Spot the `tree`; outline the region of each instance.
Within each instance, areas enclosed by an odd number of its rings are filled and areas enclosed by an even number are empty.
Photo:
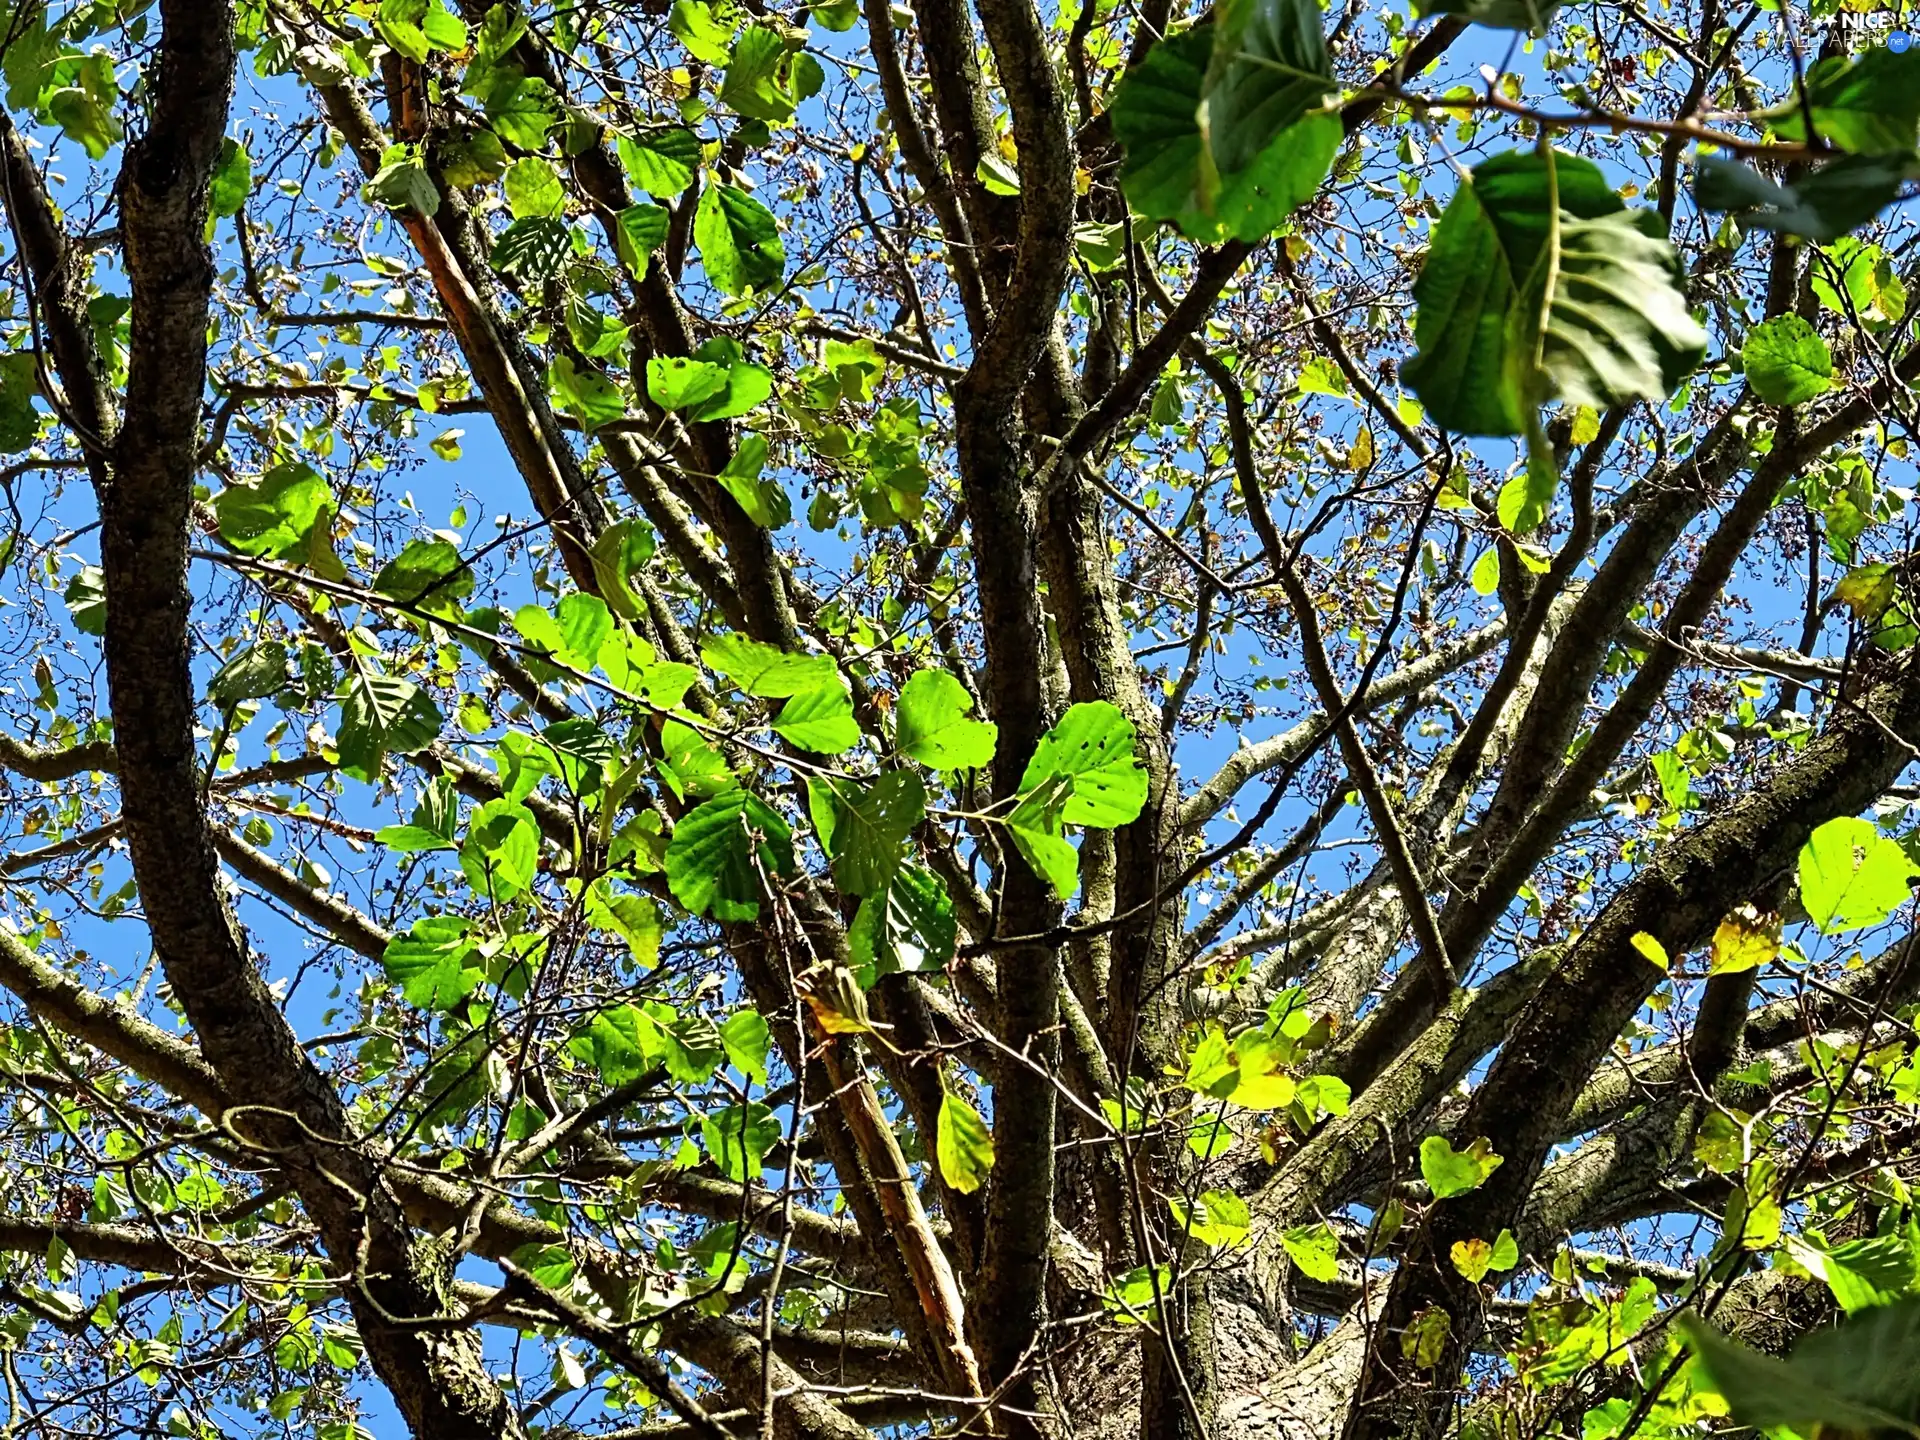
[[[1915,377],[1901,186],[1920,171],[1920,53],[1881,47],[1853,12],[1456,1],[1423,18],[1279,0],[1111,8],[1014,0],[566,6],[423,0],[8,0],[0,184],[11,242],[0,383],[14,687],[6,692],[5,1152],[0,1311],[9,1434],[360,1435],[397,1417],[414,1436],[1629,1436],[1747,1425],[1913,1428],[1919,974],[1903,919],[1920,852],[1905,775],[1920,743],[1909,450]],[[1797,1341],[1845,1311],[1849,1341]]]

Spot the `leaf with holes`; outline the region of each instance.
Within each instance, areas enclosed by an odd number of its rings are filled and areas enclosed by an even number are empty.
[[[926,789],[916,774],[896,771],[883,774],[868,786],[849,780],[809,776],[807,783],[810,814],[841,888],[850,894],[865,897],[884,891],[902,858],[906,840],[925,815]]]
[[[894,868],[883,889],[864,898],[848,931],[848,943],[863,984],[896,972],[914,973],[944,968],[954,958],[957,928],[953,904],[941,880],[928,869],[903,862]]]
[[[1058,724],[1042,736],[1018,786],[1021,795],[1031,795],[1051,780],[1064,779],[1070,782],[1060,803],[1060,819],[1068,823],[1097,828],[1113,828],[1131,823],[1138,817],[1147,797],[1148,777],[1135,758],[1135,727],[1116,706],[1102,700],[1071,705]]]
[[[983,767],[992,761],[998,730],[993,723],[972,719],[973,699],[958,679],[941,670],[921,670],[913,674],[901,689],[897,710],[895,741],[900,751],[930,768],[944,772]]]
[[[733,185],[711,185],[702,192],[696,209],[693,232],[709,281],[724,294],[737,297],[752,291],[764,291],[779,281],[785,269],[785,253],[774,214],[745,190]]]

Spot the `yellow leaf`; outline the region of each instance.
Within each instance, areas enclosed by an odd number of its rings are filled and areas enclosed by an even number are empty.
[[[1487,1241],[1476,1238],[1454,1242],[1451,1247],[1450,1256],[1454,1268],[1471,1283],[1477,1284],[1483,1279],[1489,1269],[1492,1257],[1492,1247]]]
[[[1643,957],[1663,971],[1670,970],[1671,961],[1661,942],[1646,932],[1641,931],[1635,933],[1630,939],[1630,944]]]
[[[1295,1080],[1282,1069],[1281,1051],[1276,1041],[1257,1030],[1241,1037],[1235,1042],[1232,1056],[1238,1067],[1238,1084],[1226,1097],[1231,1103],[1253,1110],[1281,1109],[1294,1102],[1297,1088]]]
[[[1743,904],[1721,921],[1712,939],[1709,974],[1732,974],[1756,969],[1772,961],[1779,952],[1782,918],[1772,913],[1763,914],[1750,905]]]
[[[1362,428],[1356,438],[1349,452],[1347,460],[1349,468],[1355,472],[1367,470],[1375,461],[1375,445],[1373,433],[1370,428]]]
[[[852,1034],[871,1033],[873,1027],[864,995],[851,973],[843,967],[835,966],[823,976],[816,977],[810,987],[804,991],[804,997],[820,1029],[826,1034]]]

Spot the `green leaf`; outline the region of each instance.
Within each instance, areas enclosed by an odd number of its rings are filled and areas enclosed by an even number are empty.
[[[1810,267],[1811,289],[1822,307],[1843,317],[1849,324],[1862,323],[1872,332],[1902,321],[1907,311],[1907,290],[1891,255],[1882,246],[1853,237],[1843,237],[1824,247],[1824,260]]]
[[[774,214],[746,191],[734,185],[711,185],[701,193],[692,230],[710,283],[722,293],[733,297],[767,289],[779,281],[784,271],[785,255]]]
[[[1520,1256],[1516,1238],[1510,1229],[1502,1228],[1493,1246],[1488,1267],[1494,1271],[1503,1272],[1511,1270],[1519,1264]]]
[[[860,731],[853,714],[851,698],[844,683],[837,676],[825,685],[803,691],[785,702],[773,722],[773,729],[796,746],[815,753],[834,755],[845,753],[859,743]]]
[[[739,783],[722,754],[693,729],[676,721],[669,721],[662,727],[660,766],[665,777],[677,794],[708,798],[736,788]]]
[[[728,380],[726,367],[684,357],[653,357],[646,364],[646,383],[649,397],[664,410],[673,411],[693,407],[726,392]]]
[[[63,598],[68,605],[75,628],[86,635],[103,636],[105,628],[106,604],[103,573],[98,567],[87,565],[80,568],[70,580],[63,593]]]
[[[1920,132],[1920,53],[1907,48],[1898,53],[1884,45],[1875,45],[1857,57],[1834,56],[1818,61],[1806,71],[1803,86],[1790,87],[1790,96],[1760,115],[1770,121],[1776,134],[1787,141],[1806,141],[1807,112],[1810,108],[1813,127],[1819,139],[1855,155],[1893,155],[1911,158]]]
[[[1296,1268],[1310,1279],[1324,1283],[1335,1281],[1339,1273],[1339,1244],[1337,1235],[1324,1221],[1312,1225],[1296,1226],[1285,1231],[1282,1236],[1283,1247]]]
[[[859,20],[859,0],[817,0],[807,7],[808,12],[825,30],[841,33],[851,30]]]
[[[1473,23],[1494,29],[1520,30],[1543,36],[1559,7],[1559,0],[1416,0],[1415,11],[1419,16],[1444,15],[1461,16]]]
[[[456,547],[446,540],[412,540],[377,574],[372,587],[379,593],[408,606],[451,617],[460,616],[461,602],[473,594],[475,579]]]
[[[52,90],[44,99],[45,110],[69,138],[82,145],[90,159],[98,161],[125,133],[117,112],[120,96],[114,77],[114,60],[103,49],[80,59],[72,72],[72,84]]]
[[[565,268],[573,253],[570,232],[563,221],[549,216],[516,220],[503,231],[492,247],[488,260],[495,269],[533,281],[543,281],[559,275]]]
[[[767,1061],[771,1046],[770,1030],[764,1018],[754,1010],[735,1011],[719,1028],[719,1035],[729,1062],[756,1084],[765,1085],[768,1078]]]
[[[1823,242],[1834,240],[1862,226],[1898,198],[1902,182],[1920,173],[1913,155],[1848,156],[1825,165],[1787,186],[1772,181],[1740,162],[1723,156],[1703,156],[1695,161],[1695,197],[1702,210],[1737,212],[1745,226],[1782,232]]]
[[[1213,1248],[1229,1248],[1245,1243],[1251,1227],[1251,1212],[1245,1200],[1230,1191],[1216,1189],[1203,1192],[1198,1198],[1198,1209],[1191,1211],[1179,1200],[1169,1197],[1169,1206],[1182,1230],[1199,1242]]]
[[[1249,242],[1263,237],[1313,194],[1328,173],[1343,134],[1337,114],[1323,108],[1338,91],[1325,46],[1320,8],[1308,0],[1230,0],[1216,7],[1215,21],[1159,41],[1122,80],[1111,109],[1114,133],[1126,150],[1121,185],[1133,207],[1150,218],[1172,221],[1190,238],[1208,243],[1230,237]]]
[[[1351,1103],[1351,1090],[1347,1082],[1334,1075],[1316,1074],[1299,1080],[1296,1091],[1296,1099],[1311,1118],[1323,1112],[1339,1116],[1348,1115]]]
[[[849,946],[857,965],[875,980],[897,971],[914,973],[944,968],[954,958],[957,930],[952,902],[938,876],[920,866],[905,862],[894,868],[883,891],[865,897],[848,932]]]
[[[504,187],[510,210],[515,219],[563,217],[566,207],[566,194],[558,174],[550,162],[540,156],[528,156],[514,162],[505,172]]]
[[[703,1084],[710,1080],[724,1058],[725,1050],[719,1031],[702,1014],[677,1015],[672,1008],[660,1002],[648,1001],[642,1008],[659,1026],[663,1058],[670,1078],[688,1085]]]
[[[1690,1314],[1679,1317],[1682,1335],[1708,1377],[1727,1401],[1735,1423],[1753,1428],[1788,1427],[1809,1434],[1823,1427],[1834,1432],[1920,1434],[1920,1300],[1911,1299],[1861,1312],[1838,1326],[1805,1335],[1785,1361],[1746,1349]]]
[[[989,194],[1006,197],[1019,195],[1021,189],[1018,171],[997,153],[991,151],[982,155],[976,166],[975,175]]]
[[[1544,394],[1598,410],[1637,399],[1661,400],[1673,392],[1704,355],[1707,337],[1687,306],[1682,263],[1665,235],[1666,225],[1655,211],[1640,210],[1600,216],[1561,227],[1558,279],[1548,298],[1540,367],[1549,382]]]
[[[637,204],[620,211],[615,217],[615,242],[619,257],[636,279],[644,279],[653,253],[664,244],[668,236],[670,217],[665,207],[655,204]]]
[[[557,108],[552,90],[542,79],[513,76],[489,87],[484,97],[483,108],[493,128],[503,141],[529,151],[537,151],[544,146],[547,132],[558,120]]]
[[[496,58],[503,56],[517,44],[527,30],[526,21],[514,4],[503,1],[490,7],[482,21],[474,43],[477,52],[481,57]]]
[[[1827,1284],[1841,1308],[1849,1314],[1894,1302],[1906,1294],[1920,1276],[1913,1247],[1906,1234],[1894,1233],[1860,1238],[1829,1247],[1813,1243],[1812,1237],[1790,1234],[1783,1239],[1787,1254],[1801,1267]]]
[[[1498,546],[1491,546],[1480,555],[1471,569],[1469,577],[1471,587],[1475,593],[1484,596],[1493,594],[1498,587],[1500,574]]]
[[[430,176],[418,147],[407,143],[388,146],[382,156],[381,165],[368,183],[368,195],[392,209],[403,210],[412,209],[430,218],[436,214],[440,203],[440,195]]]
[[[450,850],[457,848],[446,836],[417,825],[408,824],[383,827],[374,835],[375,841],[395,853],[406,854]]]
[[[647,132],[638,137],[616,137],[616,151],[631,185],[656,199],[669,199],[682,193],[691,183],[699,168],[701,155],[699,140],[692,131],[681,127]]]
[[[594,542],[591,557],[601,592],[609,608],[624,620],[637,621],[642,612],[644,604],[631,582],[634,576],[642,571],[655,553],[656,541],[651,527],[642,519],[629,517],[609,526]]]
[[[1069,899],[1078,888],[1077,852],[1062,834],[1061,817],[1056,786],[1023,799],[1008,817],[1007,826],[1017,848],[1032,868],[1048,882],[1061,900]]]
[[[1526,461],[1515,475],[1504,483],[1497,498],[1497,516],[1502,526],[1516,536],[1525,535],[1541,524],[1549,513],[1558,488],[1559,474],[1553,464],[1550,449],[1543,454],[1533,445],[1529,445]]]
[[[577,369],[569,356],[557,353],[549,363],[548,377],[556,407],[579,420],[584,428],[590,432],[625,417],[626,398],[618,387],[594,370],[582,367]]]
[[[1061,803],[1060,818],[1068,823],[1098,828],[1116,828],[1136,820],[1147,797],[1148,777],[1135,760],[1133,725],[1117,707],[1106,701],[1081,702],[1070,707],[1057,725],[1042,736],[1017,788],[1022,795],[1032,795],[1050,780],[1064,777],[1072,782]]]
[[[1814,831],[1800,851],[1798,862],[1799,894],[1806,911],[1822,933],[1834,934],[1879,924],[1910,897],[1909,878],[1920,873],[1899,843],[1881,834],[1870,821],[1845,816],[1823,824]]]
[[[213,498],[212,505],[221,538],[243,555],[281,559],[304,559],[310,552],[311,535],[333,511],[333,495],[324,478],[311,467],[298,461],[268,469],[257,486],[231,485]]]
[[[991,763],[997,739],[997,726],[969,718],[974,700],[958,679],[942,670],[921,670],[913,674],[902,688],[898,701],[895,739],[897,748],[912,759],[942,772],[978,768]]]
[[[383,969],[400,987],[408,1002],[424,1010],[451,1011],[480,985],[485,976],[478,966],[468,967],[464,961],[475,953],[465,920],[452,916],[428,916],[416,920],[407,934],[391,938],[382,957]]]
[[[432,50],[457,51],[466,48],[468,36],[467,26],[446,8],[445,0],[383,0],[376,18],[376,26],[381,36],[396,52],[417,63],[425,62]]]
[[[609,1086],[620,1086],[633,1081],[658,1066],[665,1051],[660,1030],[654,1020],[629,1003],[596,1013],[588,1025],[568,1039],[568,1051],[595,1070]]]
[[[465,189],[497,179],[506,171],[508,160],[499,138],[491,130],[479,129],[461,137],[443,142],[437,152],[442,180],[456,188]]]
[[[984,1121],[972,1104],[945,1086],[936,1125],[936,1156],[941,1176],[949,1187],[959,1193],[972,1194],[984,1184],[995,1158],[993,1142]]]
[[[1503,1161],[1503,1157],[1492,1154],[1486,1138],[1477,1138],[1463,1151],[1456,1151],[1444,1136],[1432,1135],[1423,1140],[1420,1150],[1420,1162],[1422,1174],[1435,1199],[1446,1199],[1477,1189]]]
[[[373,673],[362,668],[354,672],[342,702],[336,744],[343,771],[368,783],[377,782],[384,753],[412,754],[429,747],[438,737],[444,719],[429,695],[412,682],[401,678]]]
[[[799,103],[818,91],[822,77],[818,62],[801,50],[790,49],[784,34],[770,27],[754,23],[740,33],[731,50],[719,98],[739,114],[777,127],[792,120]]]
[[[528,889],[537,870],[539,854],[539,831],[531,813],[522,804],[503,796],[478,807],[471,820],[467,838],[459,850],[459,864],[476,894],[499,901],[511,900]]]
[[[1484,161],[1460,187],[1445,211],[1415,287],[1417,355],[1401,372],[1435,422],[1450,430],[1485,435],[1520,434],[1533,408],[1554,398],[1598,409],[1640,398],[1664,398],[1699,360],[1707,338],[1687,309],[1680,263],[1655,212],[1628,212],[1592,162],[1555,152],[1552,161],[1533,151],[1515,151]]]
[[[702,1139],[710,1158],[726,1178],[741,1183],[758,1180],[762,1173],[765,1156],[780,1142],[782,1135],[780,1124],[768,1107],[758,1101],[743,1105],[731,1105],[702,1119]]]
[[[229,707],[246,700],[271,696],[285,687],[290,679],[287,647],[281,642],[269,640],[250,644],[233,655],[212,678],[208,686],[208,698],[218,705]]]
[[[29,449],[38,437],[39,421],[33,402],[39,390],[38,367],[33,353],[16,352],[0,355],[0,453],[17,453]]]
[[[723,389],[699,403],[693,414],[695,421],[710,421],[734,418],[751,410],[770,398],[773,388],[772,372],[765,367],[739,359],[737,344],[723,338],[701,346],[696,359],[724,364],[725,380]]]
[[[1832,598],[1845,604],[1857,619],[1868,622],[1877,621],[1893,602],[1897,593],[1898,575],[1893,566],[1885,563],[1875,563],[1857,567],[1847,573],[1834,587]]]
[[[716,20],[711,6],[702,0],[675,0],[669,15],[669,29],[686,47],[690,55],[710,65],[721,66],[727,63],[733,35],[732,27]]]
[[[702,660],[712,669],[724,675],[747,694],[759,698],[787,698],[837,682],[839,674],[835,660],[829,655],[792,655],[766,644],[737,634],[725,634],[706,641],[701,650]]]
[[[1797,314],[1787,313],[1753,327],[1747,334],[1740,356],[1749,384],[1764,402],[1784,406],[1802,403],[1833,388],[1833,363],[1828,345],[1808,321]]]
[[[763,866],[770,876],[788,876],[794,871],[791,830],[777,813],[745,789],[737,789],[707,801],[680,819],[675,828],[664,860],[671,893],[692,912],[722,921],[750,921],[758,917],[762,890],[760,872]]]
[[[765,439],[757,434],[748,434],[739,440],[734,455],[718,477],[719,482],[754,523],[769,529],[778,529],[792,520],[790,503],[783,487],[763,474],[769,455],[769,448]]]
[[[658,905],[648,896],[613,892],[604,879],[588,889],[585,906],[589,920],[595,927],[618,934],[626,943],[636,965],[643,969],[650,969],[657,963],[662,929]]]
[[[885,773],[868,786],[850,780],[808,779],[809,807],[841,888],[848,894],[865,897],[880,893],[888,884],[903,855],[904,842],[925,815],[926,790],[916,774],[899,771]]]
[[[562,597],[551,614],[535,605],[522,606],[514,615],[514,624],[529,644],[546,652],[555,663],[578,671],[590,671],[597,662],[607,641],[614,631],[612,614],[605,602],[595,596],[576,593]]]
[[[223,139],[220,153],[210,183],[210,214],[223,218],[238,213],[251,192],[252,178],[251,158],[243,144],[230,137]]]

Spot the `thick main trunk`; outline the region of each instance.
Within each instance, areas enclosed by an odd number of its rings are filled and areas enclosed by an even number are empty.
[[[1212,1389],[1201,1408],[1211,1440],[1330,1440],[1338,1435],[1366,1354],[1366,1329],[1357,1310],[1306,1347],[1288,1319],[1265,1305],[1250,1275],[1236,1268],[1211,1275],[1207,1334],[1187,1337],[1180,1352],[1209,1351]],[[1143,1356],[1150,1367],[1154,1350],[1165,1350],[1160,1337],[1141,1326],[1100,1330],[1058,1363],[1060,1408],[1076,1440],[1133,1440],[1156,1432],[1142,1426]]]

